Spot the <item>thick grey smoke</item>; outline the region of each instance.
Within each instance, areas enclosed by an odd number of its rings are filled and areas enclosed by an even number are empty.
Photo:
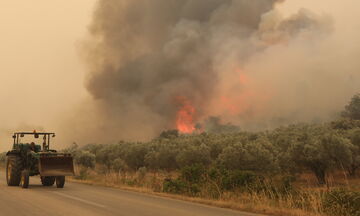
[[[87,78],[87,88],[94,100],[95,110],[88,111],[91,124],[90,128],[95,129],[105,136],[109,134],[119,134],[116,138],[135,139],[152,137],[163,130],[176,127],[177,116],[180,109],[187,105],[194,107],[195,111],[191,114],[194,122],[200,122],[211,116],[219,116],[225,120],[235,123],[246,129],[269,127],[279,123],[287,123],[300,120],[313,120],[315,116],[326,117],[340,106],[344,99],[322,112],[318,110],[329,104],[320,99],[329,88],[320,89],[319,95],[314,97],[313,92],[318,92],[312,84],[324,86],[329,78],[321,66],[314,69],[310,59],[304,60],[310,49],[325,38],[330,37],[332,30],[332,19],[325,15],[317,15],[305,9],[285,19],[276,9],[276,5],[283,1],[271,0],[135,0],[99,0],[96,9],[90,29],[91,34],[86,43],[84,54],[90,71]],[[311,112],[315,107],[317,112]]]

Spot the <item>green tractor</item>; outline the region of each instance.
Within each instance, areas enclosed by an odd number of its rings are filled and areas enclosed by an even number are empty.
[[[24,188],[28,188],[29,184],[29,176],[40,175],[42,186],[52,186],[56,183],[57,188],[63,188],[65,183],[65,176],[70,176],[74,175],[73,157],[68,153],[60,153],[55,150],[50,150],[50,138],[55,137],[55,133],[39,133],[35,131],[33,132],[22,132],[14,133],[13,137],[14,141],[12,150],[8,151],[6,155],[7,156],[6,165],[6,178],[8,186],[21,186]],[[33,142],[29,143],[22,143],[20,140],[26,136],[30,136],[36,139],[43,138],[42,146],[38,145]]]

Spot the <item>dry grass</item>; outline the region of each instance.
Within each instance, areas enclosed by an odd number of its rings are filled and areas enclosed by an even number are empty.
[[[298,195],[273,198],[267,194],[255,193],[252,194],[248,193],[224,192],[220,198],[216,199],[211,198],[205,194],[201,194],[201,197],[192,197],[184,195],[172,194],[162,192],[162,183],[165,178],[173,177],[177,177],[179,173],[165,173],[157,172],[155,173],[147,172],[144,177],[134,172],[100,174],[93,170],[87,170],[87,176],[83,179],[72,177],[68,179],[69,181],[91,185],[103,186],[153,195],[174,199],[193,202],[212,206],[268,215],[285,216],[326,216],[322,213],[321,198],[321,193],[332,188],[341,187],[345,187],[355,191],[360,191],[360,177],[350,178],[340,171],[335,173],[330,174],[327,178],[327,186],[319,187],[315,178],[311,173],[302,174],[295,183],[295,187],[300,188],[302,195]],[[77,166],[76,173],[81,172]],[[5,170],[1,166],[0,170]],[[304,199],[299,201],[299,197]]]
[[[296,182],[298,188],[301,188],[299,194],[288,195],[282,197],[277,194],[266,193],[232,192],[223,192],[220,198],[215,199],[205,193],[201,193],[198,197],[165,193],[162,192],[162,184],[164,179],[171,176],[173,177],[179,175],[176,173],[154,173],[148,172],[144,175],[137,173],[115,173],[99,174],[94,171],[88,171],[87,175],[85,179],[78,179],[72,178],[70,181],[88,184],[104,186],[139,192],[170,198],[199,203],[223,208],[227,208],[244,211],[268,215],[289,216],[323,216],[322,210],[321,194],[328,189],[329,185],[342,185],[346,184],[358,187],[360,183],[359,179],[345,179],[336,174],[328,178],[328,187],[317,187],[316,180],[311,174],[306,174],[300,177],[300,181]]]
[[[250,196],[247,194],[240,196],[235,197],[231,196],[225,196],[221,199],[217,200],[209,199],[198,197],[192,197],[181,195],[171,194],[167,193],[157,192],[149,188],[136,186],[128,186],[121,184],[117,184],[110,182],[105,181],[87,180],[82,180],[71,178],[70,181],[74,182],[87,184],[92,185],[103,186],[121,189],[131,191],[143,193],[174,199],[193,202],[217,207],[249,212],[267,215],[286,216],[323,216],[319,213],[312,213],[299,209],[293,209],[289,208],[281,207],[282,205],[287,206],[288,202],[280,203],[278,207],[273,205],[274,202],[270,199],[265,199],[261,196]]]

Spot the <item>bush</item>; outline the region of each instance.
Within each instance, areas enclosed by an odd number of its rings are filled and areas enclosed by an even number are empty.
[[[265,138],[260,138],[254,141],[239,142],[225,148],[218,158],[218,163],[230,170],[245,170],[250,171],[269,172],[273,172],[277,171],[277,163],[274,154],[274,148],[272,144]]]
[[[130,145],[127,150],[125,154],[124,160],[130,169],[137,170],[140,168],[145,166],[145,157],[148,151],[147,145],[145,145],[141,143],[135,143],[131,145]]]
[[[182,194],[186,192],[187,190],[187,184],[181,180],[179,179],[171,180],[173,179],[165,179],[163,183],[163,192],[178,194]]]
[[[244,188],[249,186],[253,184],[257,181],[259,177],[254,173],[249,171],[233,170],[228,170],[224,168],[212,168],[208,171],[208,175],[211,180],[217,183],[221,190],[233,190],[237,188]]]
[[[180,178],[187,182],[191,184],[198,183],[202,182],[204,179],[204,175],[206,172],[206,171],[202,165],[198,164],[193,164],[195,165],[187,166],[181,169],[181,174]]]
[[[179,152],[177,156],[176,160],[180,167],[190,166],[193,164],[197,164],[208,165],[211,163],[210,148],[208,147],[204,144],[203,144],[199,146],[194,146],[190,145],[185,149]]]
[[[145,157],[145,162],[148,167],[152,169],[159,170],[157,169],[168,170],[174,170],[179,167],[178,166],[176,161],[177,151],[176,146],[172,146],[170,143],[166,143],[169,145],[163,145],[159,144],[158,148],[147,153]]]
[[[177,130],[166,130],[168,131],[164,131],[160,134],[159,138],[164,138],[168,139],[175,138],[179,136],[179,131]]]
[[[81,167],[79,173],[80,174],[75,176],[76,179],[85,180],[88,178],[88,172],[87,168],[83,167]]]
[[[77,164],[78,164],[87,168],[94,168],[95,166],[95,155],[87,151],[82,151],[77,154],[75,159],[76,159]]]
[[[335,216],[360,216],[360,192],[350,191],[342,189],[340,190],[336,190],[328,192],[324,194],[323,203],[324,213],[325,211],[328,215]]]
[[[222,180],[222,188],[226,190],[234,190],[232,189],[243,187],[247,187],[253,184],[257,181],[258,178],[257,175],[251,172],[242,171],[238,170],[234,170],[236,171],[230,171],[225,174],[227,175],[223,175]]]
[[[348,118],[355,120],[360,120],[360,93],[357,94],[353,96],[353,97],[342,113],[342,116]]]
[[[127,168],[126,164],[122,159],[118,158],[114,160],[111,165],[112,169],[116,171],[117,172],[119,172],[125,170]]]

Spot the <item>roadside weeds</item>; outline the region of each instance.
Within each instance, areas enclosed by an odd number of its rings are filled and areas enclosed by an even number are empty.
[[[260,216],[262,215],[277,216],[323,216],[323,214],[304,211],[300,209],[292,209],[286,208],[279,206],[275,207],[269,203],[272,200],[264,200],[263,197],[246,197],[246,195],[242,198],[235,198],[231,196],[225,197],[217,200],[198,197],[191,197],[183,195],[173,194],[162,192],[157,192],[152,189],[147,187],[129,186],[123,184],[115,183],[112,181],[107,181],[106,178],[100,178],[103,180],[94,179],[90,179],[80,180],[82,179],[69,178],[70,182],[85,184],[89,185],[102,186],[135,192],[143,193],[156,196],[173,199],[197,203],[206,205],[214,207],[224,208],[256,214]]]

